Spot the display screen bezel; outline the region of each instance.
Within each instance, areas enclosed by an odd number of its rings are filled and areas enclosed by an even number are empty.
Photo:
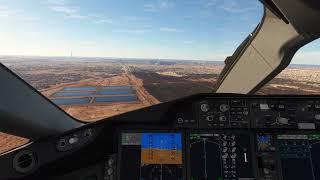
[[[186,172],[186,139],[186,135],[185,131],[181,130],[173,130],[157,129],[153,129],[131,130],[123,130],[123,129],[118,131],[118,143],[117,168],[117,179],[121,180],[121,158],[122,138],[122,134],[125,133],[179,133],[181,134],[182,152],[182,179],[187,179]]]

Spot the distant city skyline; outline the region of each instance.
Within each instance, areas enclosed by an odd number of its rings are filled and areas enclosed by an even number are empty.
[[[263,7],[258,0],[239,1],[235,0],[135,0],[134,3],[130,0],[47,0],[0,0],[0,55],[64,56],[70,56],[72,51],[73,56],[92,57],[144,58],[160,59],[209,60],[222,61],[233,52],[248,34],[252,32],[263,16]],[[298,64],[320,64],[320,44],[318,40],[303,48],[296,54],[292,62]]]

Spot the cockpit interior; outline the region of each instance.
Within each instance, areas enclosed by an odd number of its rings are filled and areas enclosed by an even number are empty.
[[[255,95],[256,91],[287,67],[298,49],[320,37],[320,2],[313,0],[260,0],[264,5],[264,16],[258,26],[238,48],[233,55],[226,58],[224,68],[212,93],[201,93],[143,108],[89,123],[85,123],[72,117],[5,66],[0,65],[0,81],[3,85],[0,89],[0,131],[24,137],[32,140],[26,144],[0,154],[0,180],[34,180],[38,179],[57,180],[254,180],[320,180],[320,95]]]

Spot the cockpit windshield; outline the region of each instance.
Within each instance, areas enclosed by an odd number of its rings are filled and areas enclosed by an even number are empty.
[[[234,0],[140,0],[136,1],[120,0],[104,1],[100,0],[90,1],[83,0],[7,1],[0,0],[0,39],[0,61],[21,77],[49,99],[75,118],[84,121],[93,121],[186,96],[201,93],[211,93],[223,67],[225,58],[231,55],[237,47],[257,25],[263,16],[263,6],[259,1],[253,0],[242,2]]]
[[[315,40],[317,41],[312,42],[299,50],[288,67],[277,76],[258,91],[257,94],[262,94],[266,95],[275,94],[281,94],[302,95],[319,94],[320,92],[320,49],[320,45],[319,40]]]

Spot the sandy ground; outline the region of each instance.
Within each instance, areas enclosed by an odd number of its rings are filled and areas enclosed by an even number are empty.
[[[158,100],[151,95],[144,89],[142,80],[137,78],[133,75],[124,66],[126,72],[116,76],[104,79],[100,78],[90,79],[83,80],[76,83],[71,83],[59,85],[47,89],[42,91],[43,94],[50,98],[51,98],[51,95],[60,90],[66,86],[125,86],[132,85],[136,91],[136,94],[138,98],[138,101],[134,102],[106,103],[99,104],[81,105],[74,105],[70,106],[64,105],[60,107],[74,117],[80,120],[85,121],[96,121],[108,117],[119,114],[138,109],[152,105],[160,103]]]
[[[7,151],[20,146],[25,144],[29,142],[29,140],[24,138],[11,135],[0,132],[0,154]]]

